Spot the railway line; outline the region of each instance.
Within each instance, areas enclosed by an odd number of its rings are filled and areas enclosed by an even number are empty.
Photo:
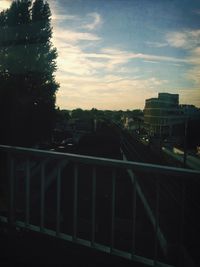
[[[137,180],[148,202],[150,207],[155,215],[156,196],[159,196],[159,224],[162,231],[167,240],[169,248],[174,247],[178,249],[175,245],[178,238],[183,246],[190,255],[198,260],[198,255],[194,252],[200,247],[198,243],[199,236],[194,236],[193,232],[198,232],[199,221],[196,214],[199,214],[200,210],[200,201],[199,201],[197,189],[200,185],[200,181],[194,181],[187,179],[178,179],[175,177],[163,176],[152,174],[142,174],[140,173]],[[116,131],[120,134],[121,140],[121,149],[124,154],[126,159],[131,161],[135,161],[162,165],[166,165],[164,158],[160,157],[152,152],[150,148],[139,142],[136,137],[132,136],[115,124]],[[159,193],[155,191],[159,189]]]
[[[138,186],[136,197],[137,199],[135,230],[136,234],[136,252],[141,256],[143,252],[150,258],[154,258],[154,248],[156,236],[155,229],[159,229],[160,237],[157,236],[160,244],[164,236],[167,242],[168,254],[179,249],[178,245],[180,241],[193,257],[198,259],[198,242],[200,239],[198,232],[199,221],[194,216],[200,212],[198,197],[199,182],[175,177],[170,177],[166,175],[161,175],[142,172],[136,174]],[[157,156],[146,146],[142,144],[133,136],[116,125],[109,123],[108,127],[112,127],[114,131],[114,135],[119,136],[120,142],[116,141],[114,146],[115,150],[111,149],[110,143],[102,139],[101,143],[94,139],[92,143],[89,137],[83,143],[76,152],[80,154],[83,152],[87,153],[106,154],[110,150],[115,157],[121,156],[119,149],[126,160],[154,164],[166,165],[163,158]],[[134,217],[132,213],[134,208],[131,200],[135,192],[133,187],[134,175],[130,180],[131,174],[126,170],[121,171],[119,167],[117,172],[116,185],[115,244],[117,248],[130,250],[131,246],[132,224]],[[110,241],[109,232],[110,226],[111,206],[112,194],[111,171],[107,168],[96,168],[96,175],[97,189],[96,192],[96,217],[97,221],[96,230],[96,238],[107,245]],[[80,237],[90,240],[91,224],[92,182],[92,169],[88,166],[84,166],[80,165],[78,177],[78,226]],[[74,179],[73,166],[63,162],[61,185],[61,209],[60,226],[65,234],[73,233],[73,208],[71,204],[73,201],[73,183]],[[46,210],[45,222],[47,226],[54,227],[55,222],[53,220],[56,210],[56,186],[55,182],[56,172],[52,167],[58,163],[53,160],[46,163],[46,173],[48,178],[45,182],[45,202],[51,208]],[[39,210],[40,204],[40,198],[31,191],[32,198],[30,202],[31,220],[39,224],[40,214],[34,211]],[[31,184],[40,193],[40,187],[39,181],[40,175],[40,166],[33,160]],[[21,188],[25,186],[24,180],[26,162],[22,160],[20,175],[20,179],[22,184]],[[163,251],[158,246],[158,259],[163,257]],[[19,189],[21,202],[23,207],[25,195],[21,194]],[[93,138],[97,138],[94,133]],[[170,258],[167,254],[170,264]],[[126,242],[121,239],[123,237]]]

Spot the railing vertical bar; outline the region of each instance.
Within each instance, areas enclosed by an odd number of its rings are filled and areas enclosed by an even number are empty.
[[[61,192],[61,170],[60,166],[58,166],[57,181],[57,201],[56,205],[57,203],[57,208],[56,223],[56,235],[59,236],[60,232],[60,208]]]
[[[41,169],[41,200],[40,215],[40,229],[42,233],[44,230],[44,208],[45,208],[44,206],[45,202],[44,204],[45,198],[45,164],[46,163],[42,162]]]
[[[95,215],[96,201],[96,168],[94,165],[92,173],[92,246],[94,245],[95,239],[95,217],[96,213]]]
[[[160,189],[159,186],[158,177],[156,177],[156,182],[155,180],[156,184],[155,186],[156,188],[156,198],[155,215],[155,240],[154,257],[154,266],[157,266],[158,258],[158,237],[159,221],[159,193]]]
[[[114,228],[115,224],[114,226],[115,216],[115,198],[116,182],[116,169],[113,169],[112,172],[112,194],[111,211],[111,248],[110,246],[111,253],[112,253],[114,246]]]
[[[132,259],[134,259],[135,253],[135,243],[136,227],[136,207],[137,209],[136,204],[137,204],[136,201],[136,192],[137,194],[136,187],[136,177],[132,172],[132,170],[131,170],[133,182],[132,185],[133,185],[132,196],[132,202],[133,208],[132,212],[133,218],[133,224],[132,241]]]
[[[15,186],[15,172],[14,174],[15,162],[13,157],[10,152],[9,154],[8,152],[8,162],[9,180],[9,189],[10,193],[9,205],[9,220],[10,224],[13,224],[15,219],[15,209],[14,204]]]
[[[184,225],[185,221],[184,223],[185,213],[185,192],[186,188],[185,184],[185,180],[183,178],[182,182],[181,199],[181,208],[180,213],[181,211],[180,218],[181,216],[180,221],[180,230],[179,251],[179,266],[182,266],[183,262],[182,261],[182,252],[184,237]]]
[[[30,161],[31,160],[27,159],[26,164],[26,203],[25,201],[26,205],[26,216],[25,218],[27,227],[29,225],[30,217]]]
[[[78,204],[78,165],[79,164],[75,163],[74,168],[74,204],[73,221],[73,237],[74,241],[76,240],[77,236],[77,216],[78,210],[77,212]]]

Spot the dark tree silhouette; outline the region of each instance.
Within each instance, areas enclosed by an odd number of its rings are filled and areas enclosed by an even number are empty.
[[[57,53],[51,42],[52,33],[51,22],[51,14],[49,6],[47,2],[42,0],[37,0],[33,1],[27,0],[19,0],[13,2],[9,9],[0,13],[0,122],[1,132],[2,138],[1,143],[23,145],[31,145],[48,140],[50,137],[55,115],[55,94],[59,86],[55,80],[54,73],[56,69],[56,63]]]

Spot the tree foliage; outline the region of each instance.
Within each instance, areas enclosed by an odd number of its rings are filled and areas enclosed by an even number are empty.
[[[55,113],[55,95],[58,88],[59,87],[55,80],[54,73],[56,69],[56,63],[57,53],[51,42],[52,33],[51,22],[51,14],[49,6],[47,2],[43,0],[14,0],[11,5],[10,8],[0,13],[0,113],[2,142],[8,144],[29,145],[46,140],[50,135]]]

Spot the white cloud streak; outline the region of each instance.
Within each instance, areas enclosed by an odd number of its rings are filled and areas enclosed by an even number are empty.
[[[185,63],[189,63],[188,60],[183,59],[179,58],[163,56],[152,55],[140,53],[134,53],[127,51],[118,50],[109,48],[104,48],[98,53],[89,53],[85,54],[86,57],[96,59],[100,59],[107,60],[107,68],[112,69],[113,69],[119,65],[124,64],[132,60],[136,59],[140,59],[144,61],[149,61],[155,63],[160,62]]]
[[[78,19],[77,16],[73,15],[69,15],[57,14],[53,14],[51,18],[53,19],[51,20],[56,20],[60,21],[67,20],[77,20]]]
[[[149,47],[153,47],[158,48],[165,47],[169,44],[166,42],[155,42],[147,41],[146,43]]]
[[[82,28],[87,30],[91,30],[90,31],[95,29],[102,24],[102,19],[100,15],[101,14],[99,14],[95,12],[94,13],[90,13],[87,15],[87,19],[88,17],[90,20],[90,17],[93,21],[89,23],[87,23],[80,28]]]
[[[71,30],[61,29],[55,29],[53,35],[54,41],[54,43],[55,41],[59,48],[60,46],[61,45],[71,43],[76,43],[80,41],[96,41],[101,40],[99,39],[101,38],[94,34],[86,32],[79,32]]]

